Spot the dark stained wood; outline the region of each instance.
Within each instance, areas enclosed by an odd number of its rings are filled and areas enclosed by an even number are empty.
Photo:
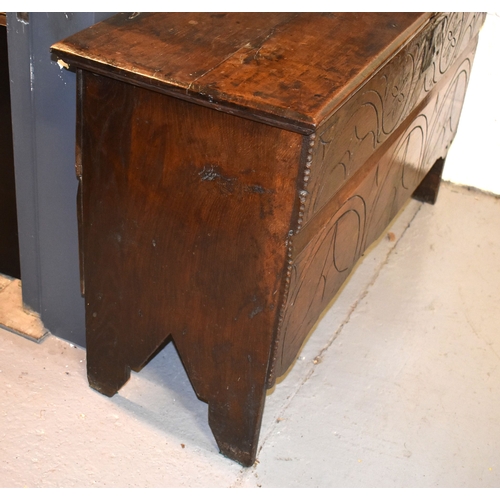
[[[4,12],[0,12],[0,26],[6,26],[6,13]]]
[[[129,377],[129,368],[139,370],[169,335],[173,338],[197,395],[210,404],[209,420],[221,450],[246,465],[253,464],[265,393],[272,338],[279,310],[287,238],[295,197],[295,182],[299,167],[303,137],[293,133],[226,114],[100,76],[84,72],[82,84],[81,131],[83,219],[82,225],[86,306],[88,375],[91,386],[111,397]]]
[[[92,71],[151,86],[184,99],[196,100],[233,113],[244,113],[246,117],[261,120],[302,132],[312,132],[344,100],[393,55],[418,28],[429,20],[430,14],[408,13],[339,13],[333,14],[299,13],[230,13],[224,14],[180,13],[142,14],[134,16],[122,14],[100,23],[53,46],[53,51],[67,62]]]
[[[121,14],[53,46],[55,53],[78,68],[78,87],[76,171],[80,184],[78,198],[82,283],[86,302],[87,364],[90,386],[111,397],[129,378],[131,370],[140,370],[168,338],[174,341],[198,397],[209,404],[209,422],[222,453],[246,466],[254,464],[266,390],[289,368],[318,317],[337,292],[366,248],[381,234],[410,196],[434,202],[447,150],[456,132],[483,15],[477,14],[204,14]]]
[[[427,203],[432,204],[436,203],[440,185],[445,162],[445,158],[439,158],[424,178],[412,195],[414,199]]]
[[[83,113],[83,93],[84,89],[83,78],[83,70],[77,70],[77,80],[76,119],[75,161],[75,171],[78,182],[76,205],[78,226],[79,255],[80,290],[83,297],[85,294],[84,269],[84,261],[85,259],[83,242],[84,238],[83,232],[84,222],[82,191],[82,174],[83,172],[82,161],[83,127],[82,119]]]
[[[458,60],[440,86],[435,88],[431,99],[426,99],[374,154],[360,167],[301,231],[297,232],[290,242],[290,282],[287,300],[283,307],[283,318],[273,355],[275,364],[271,369],[270,386],[274,384],[275,378],[283,375],[294,361],[311,328],[347,278],[359,258],[369,245],[379,237],[414,191],[418,200],[434,203],[446,154],[456,131],[474,53],[470,52]]]
[[[468,50],[468,45],[475,40],[485,16],[478,13],[441,13],[433,18],[389,63],[384,66],[317,131],[316,147],[311,151],[313,168],[309,168],[307,190],[310,194],[303,216],[303,225],[318,212],[385,141],[392,136],[393,132],[442,81],[449,72],[450,66]]]

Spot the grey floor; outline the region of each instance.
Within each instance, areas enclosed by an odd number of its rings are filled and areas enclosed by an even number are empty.
[[[500,198],[444,183],[435,207],[410,201],[389,230],[396,238],[382,237],[363,258],[355,272],[316,327],[291,371],[267,397],[257,465],[247,470],[220,455],[208,427],[206,405],[197,400],[172,345],[168,345],[140,374],[134,374],[119,394],[109,399],[88,388],[85,371],[85,351],[50,335],[40,345],[0,328],[0,487],[434,487],[500,487]]]

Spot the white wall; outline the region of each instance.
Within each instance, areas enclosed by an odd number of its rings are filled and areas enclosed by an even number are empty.
[[[500,194],[500,127],[499,119],[500,115],[500,12],[498,13],[489,13],[479,35],[479,41],[457,134],[448,154],[443,176],[447,180],[459,184],[476,187],[482,190]]]

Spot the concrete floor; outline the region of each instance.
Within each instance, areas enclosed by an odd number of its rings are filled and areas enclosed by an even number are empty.
[[[500,487],[500,198],[444,183],[435,207],[410,201],[389,230],[396,238],[382,237],[363,258],[354,274],[320,321],[290,373],[267,397],[257,465],[247,470],[220,455],[207,424],[207,405],[197,400],[171,343],[137,375],[111,400],[88,388],[85,371],[85,351],[50,335],[39,344],[0,328],[0,487]]]

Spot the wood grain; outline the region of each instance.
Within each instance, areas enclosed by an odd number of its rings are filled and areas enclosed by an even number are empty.
[[[169,339],[174,341],[198,397],[209,403],[209,422],[222,453],[247,466],[254,463],[266,391],[292,364],[310,330],[369,245],[379,236],[411,195],[434,203],[447,150],[455,135],[483,15],[471,13],[248,14],[121,14],[54,45],[53,52],[78,68],[78,86],[76,171],[80,185],[78,196],[82,284],[86,304],[87,364],[90,386],[112,396],[127,380],[131,370],[140,370]]]
[[[262,413],[272,338],[278,315],[289,225],[291,220],[303,137],[290,132],[246,120],[90,73],[83,72],[81,97],[85,105],[79,107],[82,136],[82,234],[86,312],[88,376],[91,386],[107,395],[113,395],[129,377],[130,369],[139,370],[170,335],[174,342],[198,396],[209,403],[209,420],[221,450],[247,466],[254,461]]]
[[[317,139],[311,153],[311,159],[307,174],[308,203],[304,208],[301,226],[305,225],[336,193],[347,181],[389,137],[392,133],[426,97],[444,77],[453,63],[460,57],[477,35],[486,15],[479,13],[443,13],[435,17],[387,64],[380,68],[378,72],[317,131]]]
[[[66,61],[79,67],[127,81],[140,83],[183,99],[195,100],[206,105],[304,133],[311,133],[351,94],[398,50],[419,27],[428,21],[430,14],[406,13],[341,13],[331,14],[309,13],[236,13],[218,14],[196,13],[142,13],[134,17],[128,14],[117,15],[54,45],[51,50]]]
[[[294,361],[311,328],[347,278],[359,258],[368,246],[379,237],[410,196],[417,190],[417,198],[433,203],[436,198],[444,159],[456,132],[473,59],[475,46],[473,42],[468,53],[454,64],[440,86],[436,86],[431,98],[425,100],[375,153],[350,178],[303,230],[293,236],[289,242],[289,285],[281,314],[281,320],[273,354],[274,362],[271,367],[269,385],[273,385],[277,377],[283,375]]]

